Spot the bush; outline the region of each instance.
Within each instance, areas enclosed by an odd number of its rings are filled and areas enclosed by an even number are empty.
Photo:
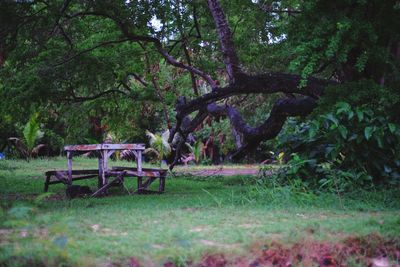
[[[394,118],[385,113],[393,107],[387,99],[390,95],[380,92],[380,98],[377,96],[368,103],[364,91],[356,95],[349,96],[349,101],[337,101],[330,110],[325,105],[316,112],[320,112],[325,108],[325,113],[320,113],[308,122],[286,126],[286,131],[278,137],[279,144],[277,148],[285,151],[288,155],[295,153],[277,175],[284,179],[301,179],[315,188],[324,189],[332,188],[336,191],[346,191],[356,187],[368,188],[374,184],[400,184],[400,124]],[[378,106],[383,102],[387,105]],[[325,102],[330,102],[329,98]]]

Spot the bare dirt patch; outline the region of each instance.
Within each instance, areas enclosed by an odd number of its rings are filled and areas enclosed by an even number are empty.
[[[259,174],[259,169],[254,167],[244,168],[224,168],[220,167],[222,168],[214,168],[198,170],[192,170],[188,171],[182,170],[178,171],[179,174],[187,175],[200,176],[227,176],[246,175],[255,176]]]

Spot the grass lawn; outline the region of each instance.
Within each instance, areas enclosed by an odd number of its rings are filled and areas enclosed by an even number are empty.
[[[224,255],[229,265],[235,265],[234,260],[240,258],[242,264],[252,261],[256,254],[275,242],[285,245],[314,242],[342,242],[350,237],[377,236],[383,240],[394,240],[395,249],[399,248],[400,228],[400,190],[369,192],[361,191],[339,197],[335,194],[315,194],[292,188],[265,188],[257,184],[257,177],[216,177],[168,176],[165,191],[163,195],[130,195],[122,188],[112,188],[107,197],[94,199],[80,198],[71,200],[65,199],[65,185],[50,185],[51,196],[43,195],[44,171],[65,168],[67,161],[63,158],[50,159],[39,159],[30,161],[0,160],[0,266],[40,266],[44,265],[103,266],[123,264],[137,260],[144,266],[161,266],[167,262],[182,265],[199,262],[207,255]],[[77,168],[96,168],[96,159],[76,158],[73,165]],[[97,183],[94,179],[79,182],[95,188]],[[125,185],[132,190],[136,181],[128,178]],[[112,165],[130,165],[126,162],[112,162]]]

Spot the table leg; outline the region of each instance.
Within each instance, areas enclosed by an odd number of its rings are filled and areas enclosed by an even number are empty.
[[[72,182],[72,152],[68,151],[67,152],[67,157],[68,173],[68,182],[71,186]]]
[[[103,161],[102,154],[100,151],[100,155],[98,157],[98,169],[99,173],[98,174],[98,188],[99,188],[103,187],[104,183],[103,185]]]
[[[160,193],[164,192],[165,186],[165,176],[160,175],[162,176],[159,177],[159,193]]]
[[[142,177],[137,177],[137,190],[139,193],[141,189],[142,191],[143,186],[143,182]]]
[[[108,157],[110,156],[107,150],[101,150],[99,151],[100,155],[98,159],[99,171],[99,175],[98,188],[100,188],[107,184],[107,174],[106,176],[108,169]]]
[[[136,161],[137,165],[137,169],[140,174],[142,171],[142,151],[138,150],[137,153]]]
[[[44,192],[48,192],[48,189],[51,176],[50,174],[46,174],[44,189]]]
[[[106,174],[108,171],[108,159],[109,155],[107,150],[103,150],[102,152],[103,156],[103,162],[102,175],[102,179],[103,185],[108,183],[107,179],[108,181]]]
[[[136,162],[138,174],[138,179],[137,177],[138,184],[138,188],[137,189],[139,193],[140,191],[143,187],[141,172],[142,172],[142,152],[141,150],[137,150],[135,154],[136,158]]]

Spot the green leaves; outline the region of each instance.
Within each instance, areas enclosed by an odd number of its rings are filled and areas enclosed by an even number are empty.
[[[8,141],[13,144],[18,151],[21,155],[23,157],[28,160],[34,155],[38,155],[39,151],[46,145],[42,144],[35,146],[37,140],[43,137],[44,133],[40,129],[40,125],[37,120],[38,116],[38,113],[34,113],[26,124],[23,130],[23,138],[12,137],[8,138]]]
[[[202,149],[204,145],[203,144],[201,140],[197,140],[194,145],[193,149],[193,153],[195,158],[196,163],[198,164],[200,162]]]
[[[356,109],[356,114],[359,122],[361,122],[364,118],[364,114],[362,110]]]
[[[369,140],[372,135],[373,131],[374,131],[374,127],[371,127],[369,126],[365,128],[364,131],[364,135],[367,141],[368,140]]]
[[[36,140],[42,138],[44,133],[40,130],[40,124],[37,120],[39,115],[38,113],[34,113],[29,120],[25,126],[23,132],[24,140],[27,147],[30,151],[34,148]]]
[[[204,146],[203,142],[200,139],[196,141],[192,147],[189,143],[186,143],[186,144],[193,156],[196,163],[197,164],[199,164],[201,159],[202,153],[201,153]]]
[[[336,114],[347,113],[351,111],[351,107],[349,103],[345,102],[339,102],[335,105],[337,109],[336,112]]]
[[[336,114],[338,115],[342,113],[343,113],[347,114],[349,119],[351,119],[354,115],[354,113],[349,103],[345,102],[338,102],[336,105],[337,111],[336,109]]]
[[[400,162],[398,151],[400,151],[400,126],[389,119],[386,114],[365,105],[353,107],[349,102],[341,101],[333,105],[327,113],[317,116],[302,126],[298,125],[294,133],[297,143],[287,143],[282,145],[286,149],[292,145],[296,149],[300,148],[304,151],[292,158],[298,161],[298,157],[309,160],[316,160],[318,168],[311,165],[292,165],[287,173],[308,180],[318,180],[320,188],[326,188],[335,179],[342,180],[346,185],[347,190],[354,185],[370,186],[371,181],[383,181],[391,183],[400,183],[397,163]],[[329,169],[321,167],[330,165]]]
[[[358,72],[362,72],[365,68],[368,58],[368,55],[366,51],[363,52],[365,53],[363,53],[357,58],[357,62],[356,62],[355,66]]]
[[[338,128],[339,131],[343,139],[346,139],[347,137],[348,132],[347,128],[342,125],[341,124]]]
[[[319,129],[320,125],[319,121],[318,121],[315,120],[310,123],[309,132],[309,139],[311,139],[315,137],[316,136]]]
[[[388,126],[391,133],[395,133],[395,132],[397,128],[395,124],[393,123],[388,123]]]
[[[322,115],[321,117],[326,119],[331,122],[336,126],[338,126],[339,122],[337,118],[331,113],[326,114],[328,115]]]
[[[147,130],[146,129],[146,134],[148,137],[151,148],[146,149],[144,153],[155,153],[161,165],[161,161],[167,156],[171,153],[171,147],[169,143],[168,144],[169,132],[168,130],[164,131],[161,135],[157,134],[154,134]]]

